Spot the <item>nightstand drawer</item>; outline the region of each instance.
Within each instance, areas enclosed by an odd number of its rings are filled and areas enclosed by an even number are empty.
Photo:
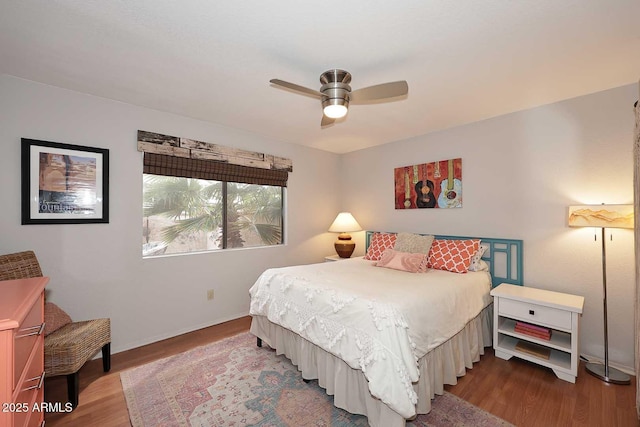
[[[499,315],[512,316],[525,321],[530,321],[537,324],[543,324],[550,327],[567,330],[571,330],[572,326],[572,321],[571,312],[567,311],[535,304],[502,298],[499,299]]]

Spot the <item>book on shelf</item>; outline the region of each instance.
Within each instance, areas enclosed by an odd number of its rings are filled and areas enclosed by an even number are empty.
[[[547,332],[549,333],[544,333],[536,331],[531,330],[527,328],[519,327],[521,326],[516,325],[514,328],[515,332],[516,332],[527,335],[544,340],[548,340],[547,341],[551,339],[551,331]]]
[[[544,359],[548,360],[550,357],[551,349],[534,343],[519,340],[515,346],[516,350]]]
[[[537,325],[526,323],[527,322],[516,321],[516,327],[525,328],[532,331],[535,331],[547,334],[551,334],[551,329]]]

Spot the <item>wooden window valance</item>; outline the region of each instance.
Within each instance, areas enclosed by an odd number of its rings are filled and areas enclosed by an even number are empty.
[[[254,184],[287,187],[288,173],[292,171],[292,161],[285,158],[187,139],[138,130],[138,151],[144,152],[143,172],[152,174]]]

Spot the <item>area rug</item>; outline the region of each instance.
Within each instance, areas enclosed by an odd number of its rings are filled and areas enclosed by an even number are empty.
[[[368,426],[366,417],[349,413],[333,406],[333,399],[314,381],[305,383],[296,367],[283,356],[278,356],[267,346],[257,347],[255,337],[247,332],[120,373],[132,427],[185,426],[199,427],[246,426],[279,427],[322,426],[330,427]],[[431,412],[407,423],[408,427],[471,426],[477,427],[510,426],[506,422],[445,391],[433,401]]]

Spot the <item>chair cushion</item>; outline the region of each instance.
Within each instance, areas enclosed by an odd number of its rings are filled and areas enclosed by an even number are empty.
[[[71,317],[67,313],[54,303],[46,302],[44,306],[44,316],[45,326],[44,333],[45,337],[64,326],[72,322]]]
[[[45,338],[45,371],[48,376],[63,375],[75,373],[105,345],[111,342],[109,318],[103,318],[69,323]]]

